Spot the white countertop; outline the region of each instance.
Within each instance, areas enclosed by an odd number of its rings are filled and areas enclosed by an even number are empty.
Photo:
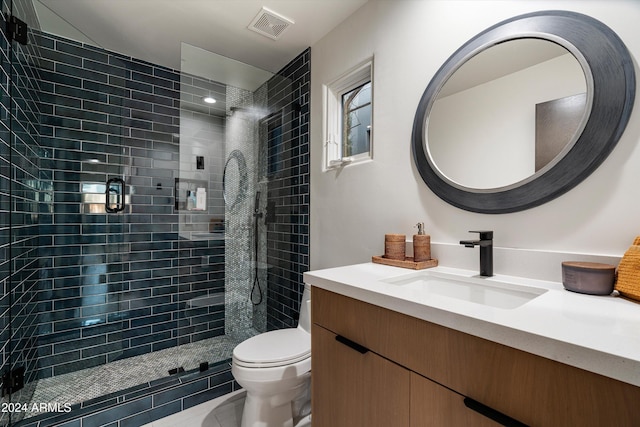
[[[304,283],[476,336],[638,386],[640,386],[640,304],[613,296],[593,296],[566,291],[560,283],[497,275],[489,278],[478,278],[477,272],[443,267],[437,267],[422,271],[467,279],[474,276],[489,285],[504,282],[545,290],[543,294],[515,308],[498,308],[450,297],[428,295],[413,286],[403,287],[383,280],[417,273],[413,270],[371,263],[304,272]]]

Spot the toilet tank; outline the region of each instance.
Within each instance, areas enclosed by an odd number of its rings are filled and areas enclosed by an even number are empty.
[[[311,333],[311,292],[310,285],[305,284],[300,308],[300,314],[299,318],[298,327],[304,330],[309,333]]]

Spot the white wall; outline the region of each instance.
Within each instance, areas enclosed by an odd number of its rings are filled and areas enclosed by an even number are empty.
[[[602,255],[616,261],[640,232],[640,192],[636,189],[640,178],[640,108],[637,96],[634,114],[615,150],[593,174],[568,193],[539,207],[516,213],[496,215],[471,213],[448,205],[428,189],[415,168],[410,149],[412,124],[419,99],[436,70],[456,49],[479,32],[507,18],[537,10],[566,9],[593,16],[612,28],[626,44],[635,60],[640,54],[640,4],[637,0],[587,1],[374,0],[366,5],[312,47],[311,142],[311,268],[316,269],[369,261],[371,256],[382,254],[384,233],[415,234],[414,224],[422,220],[434,243],[433,252],[442,265],[477,268],[477,250],[460,247],[457,241],[471,237],[467,230],[494,229],[496,273],[531,275],[560,280],[559,259],[588,259]],[[322,85],[374,54],[374,159],[370,162],[350,165],[339,171],[322,172]]]

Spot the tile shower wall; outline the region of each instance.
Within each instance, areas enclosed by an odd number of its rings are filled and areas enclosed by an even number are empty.
[[[224,179],[237,184],[237,191],[232,195],[234,186],[227,197],[235,199],[226,204],[226,215],[225,228],[228,239],[226,248],[227,259],[234,259],[227,263],[225,300],[227,320],[225,324],[226,334],[237,337],[242,340],[254,335],[253,322],[257,317],[253,312],[251,300],[251,289],[253,274],[257,271],[252,268],[253,253],[252,239],[256,237],[252,225],[260,219],[253,216],[254,206],[256,157],[255,152],[257,147],[255,133],[254,119],[250,109],[253,104],[253,94],[247,90],[229,87],[226,100],[229,110],[227,121],[227,141],[225,157],[229,159],[229,169],[225,171],[229,177]],[[233,321],[229,321],[232,316]]]
[[[40,79],[27,79],[17,87],[26,89],[22,99],[16,96],[19,113],[16,143],[11,154],[18,167],[12,180],[9,159],[8,99],[6,41],[2,40],[2,97],[0,206],[3,216],[0,231],[2,301],[2,363],[6,361],[11,348],[17,363],[27,365],[28,380],[45,377],[222,333],[224,317],[223,306],[184,312],[184,301],[224,289],[224,247],[214,241],[186,242],[178,237],[179,230],[172,203],[173,178],[161,164],[177,164],[178,142],[175,132],[179,124],[179,74],[170,70],[42,33],[30,46],[40,50],[43,60],[18,71],[20,76],[40,75]],[[273,267],[269,273],[269,295],[270,329],[295,324],[302,285],[302,272],[308,267],[308,110],[309,50],[283,69],[285,79],[275,78],[269,82],[270,107],[282,112],[281,135],[274,147],[279,154],[270,161],[269,201],[275,202],[274,222],[269,224],[268,261]],[[126,213],[107,216],[91,201],[100,183],[110,176],[126,176],[129,198]],[[180,409],[182,405],[155,409],[155,404],[148,414],[150,420]],[[14,340],[9,342],[9,306],[15,323]],[[9,225],[16,226],[15,240],[9,249]],[[121,407],[114,420],[135,414]],[[303,204],[298,208],[291,205],[295,200]],[[10,283],[16,284],[11,294]]]
[[[188,308],[185,301],[224,291],[224,240],[190,240],[179,237],[179,217],[174,208],[174,181],[180,171],[180,74],[165,68],[50,35],[40,37],[42,122],[41,141],[50,159],[51,184],[54,192],[53,213],[50,223],[40,228],[44,243],[41,256],[52,264],[41,272],[45,278],[39,300],[39,377],[44,378],[219,335],[224,333],[224,304]],[[126,181],[126,210],[116,214],[105,214],[103,203],[106,180],[122,176]]]
[[[35,380],[36,364],[37,306],[37,290],[39,286],[39,221],[46,217],[49,193],[41,184],[41,151],[38,140],[38,102],[39,90],[37,72],[32,65],[37,56],[36,47],[32,44],[25,46],[14,43],[11,49],[3,30],[0,39],[0,274],[0,369],[2,373],[17,367],[25,367],[27,381]],[[31,3],[15,2],[14,8],[16,15],[23,18],[33,10],[25,10]],[[13,394],[12,399],[29,399],[24,390]],[[0,424],[6,424],[10,415],[5,410],[0,415]],[[7,3],[2,1],[2,12],[7,11]],[[4,17],[1,17],[0,24],[5,29]]]
[[[303,288],[303,272],[309,270],[309,125],[310,49],[307,49],[278,73],[268,84],[268,109],[273,113],[266,124],[266,143],[261,148],[267,161],[265,173],[268,179],[268,201],[271,205],[272,220],[267,223],[267,238],[266,257],[270,267],[267,273],[268,290],[267,297],[267,326],[269,330],[291,327],[297,324]]]

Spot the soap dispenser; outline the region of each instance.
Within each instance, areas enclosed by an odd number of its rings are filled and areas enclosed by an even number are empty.
[[[425,234],[424,229],[424,223],[420,222],[415,225],[418,229],[418,234],[413,235],[413,244],[414,262],[418,262],[427,261],[431,259],[430,243],[430,236]]]

